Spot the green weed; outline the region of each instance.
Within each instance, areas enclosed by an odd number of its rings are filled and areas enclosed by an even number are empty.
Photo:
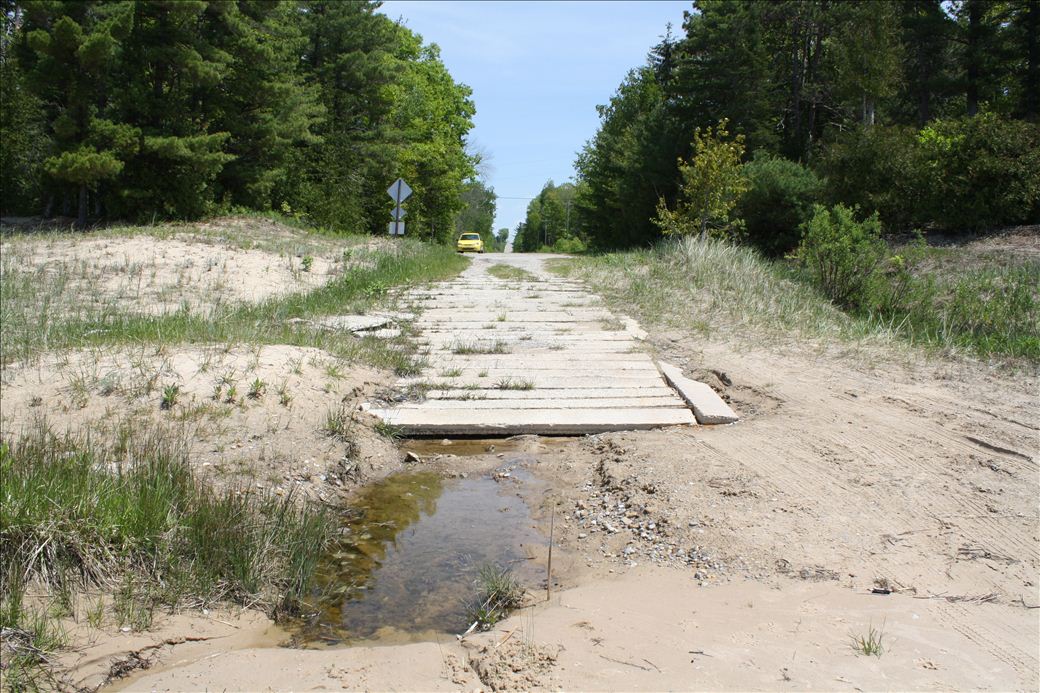
[[[160,409],[165,410],[170,410],[177,403],[180,392],[180,386],[176,384],[168,384],[164,386],[160,402]]]
[[[528,271],[521,268],[505,264],[495,264],[488,268],[488,274],[499,279],[510,280],[537,281],[537,277]]]
[[[343,404],[330,408],[326,413],[325,418],[321,429],[325,434],[329,436],[345,442],[350,442],[353,438],[353,430],[355,423],[349,412]]]
[[[262,379],[256,378],[250,385],[247,395],[248,398],[254,400],[259,400],[266,391],[267,385]]]
[[[525,592],[523,587],[509,569],[486,563],[480,570],[476,582],[479,591],[467,610],[467,620],[471,623],[475,623],[480,630],[488,630],[522,604]]]
[[[866,634],[862,635],[851,634],[853,650],[863,655],[880,657],[884,651],[883,644],[883,640],[884,634],[883,629],[877,629],[870,625]]]
[[[135,629],[147,629],[157,608],[174,608],[188,598],[205,601],[222,600],[264,607],[272,614],[295,610],[306,590],[318,556],[330,538],[332,523],[323,511],[288,497],[280,498],[233,488],[219,491],[195,478],[188,452],[191,441],[160,430],[128,430],[111,445],[101,445],[88,437],[54,435],[42,421],[17,439],[0,442],[0,556],[0,626],[26,631],[34,648],[47,651],[48,625],[24,605],[23,596],[29,584],[58,595],[64,590],[114,589],[116,620]],[[99,605],[88,619],[100,621],[104,608]]]
[[[534,389],[535,385],[532,380],[525,378],[510,378],[501,379],[495,383],[495,388],[502,390],[511,390],[526,391]]]
[[[509,353],[511,350],[507,342],[501,340],[487,341],[479,340],[469,341],[455,340],[450,346],[452,353],[458,355],[495,354],[502,354]]]

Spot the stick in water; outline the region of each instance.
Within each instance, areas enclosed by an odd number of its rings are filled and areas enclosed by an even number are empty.
[[[548,552],[547,573],[547,581],[546,585],[547,601],[549,601],[551,593],[551,574],[552,560],[553,538],[554,527],[555,507],[554,503],[552,510],[550,525],[550,540]]]

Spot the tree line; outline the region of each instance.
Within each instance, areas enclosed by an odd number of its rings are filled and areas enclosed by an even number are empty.
[[[728,144],[738,164],[724,223],[710,225],[751,242],[770,254],[794,249],[814,204],[847,204],[864,216],[877,212],[886,232],[914,229],[981,229],[1040,221],[1040,129],[1037,125],[1040,91],[1040,3],[1036,0],[746,0],[697,0],[686,14],[680,36],[669,31],[649,53],[647,63],[629,72],[608,104],[599,107],[600,127],[579,153],[569,232],[576,240],[601,248],[643,246],[676,229],[707,231],[706,219],[682,219],[702,208],[690,200],[698,179],[719,180],[711,169],[726,163],[717,157]],[[527,237],[545,215],[558,216],[544,189],[518,230],[519,250],[554,244]]]
[[[93,219],[190,219],[234,209],[277,210],[330,228],[384,233],[392,204],[384,189],[399,175],[415,190],[406,205],[409,232],[443,240],[450,238],[477,178],[478,157],[466,149],[475,109],[469,88],[452,79],[435,46],[377,11],[380,3],[361,0],[2,0],[0,155],[3,214],[75,215],[81,224]]]

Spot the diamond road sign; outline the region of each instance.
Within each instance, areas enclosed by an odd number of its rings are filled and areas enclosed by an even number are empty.
[[[390,235],[399,235],[403,236],[405,231],[405,225],[402,220],[406,214],[405,210],[401,208],[401,203],[411,195],[412,190],[403,179],[399,178],[388,188],[387,192],[395,203],[395,208],[390,212],[393,220],[388,226],[388,231]]]
[[[399,178],[388,188],[387,192],[392,199],[398,204],[408,198],[411,194],[412,190],[404,180]]]

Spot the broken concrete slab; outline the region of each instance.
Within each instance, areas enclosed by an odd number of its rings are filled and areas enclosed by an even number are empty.
[[[736,422],[740,418],[711,387],[704,383],[687,378],[678,367],[659,361],[660,369],[665,378],[693,410],[699,424],[724,424]]]
[[[618,319],[623,323],[625,332],[629,335],[638,340],[645,340],[649,334],[646,331],[642,329],[636,321],[630,317],[621,314]]]
[[[374,315],[333,315],[324,317],[314,321],[315,325],[323,329],[345,331],[356,333],[379,329],[388,326],[393,322],[390,317]]]

